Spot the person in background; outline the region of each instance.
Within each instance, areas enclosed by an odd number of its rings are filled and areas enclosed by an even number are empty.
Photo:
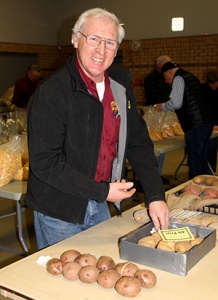
[[[171,85],[165,82],[164,78],[161,74],[161,69],[163,65],[167,62],[172,62],[172,60],[170,57],[166,55],[162,55],[157,58],[155,68],[148,74],[147,75],[144,80],[144,90],[145,94],[146,106],[154,105],[158,103],[163,103],[169,100],[169,96],[171,91]]]
[[[205,99],[206,102],[211,111],[211,118],[213,121],[214,131],[218,131],[218,69],[213,69],[208,71],[206,77],[206,81],[202,86]],[[216,172],[217,158],[217,138],[210,139],[210,140],[208,148],[208,161],[214,173]]]
[[[146,196],[146,203],[149,210],[149,214],[154,223],[155,228],[167,228],[169,223],[169,213],[162,182],[157,170],[157,163],[154,152],[153,144],[149,136],[146,124],[138,112],[137,105],[131,85],[131,77],[128,71],[112,65],[119,46],[125,34],[124,29],[115,15],[101,8],[94,8],[84,12],[78,19],[73,28],[72,42],[76,51],[67,61],[63,67],[42,83],[31,98],[28,107],[28,133],[30,168],[25,204],[34,210],[34,223],[38,248],[40,249],[62,240],[110,218],[110,214],[107,202],[113,202],[119,210],[122,200],[131,197],[136,191],[132,182],[125,181],[126,164],[127,157],[141,183]]]
[[[212,174],[207,161],[207,150],[210,138],[213,128],[208,107],[204,100],[201,84],[197,77],[191,73],[181,68],[175,63],[171,62],[168,62],[163,65],[161,72],[164,77],[166,82],[172,84],[172,90],[170,94],[170,99],[164,103],[159,103],[155,105],[157,111],[165,110],[168,111],[175,111],[182,128],[185,134],[185,140],[188,158],[189,174],[189,179],[202,174]]]
[[[36,64],[32,64],[28,66],[26,75],[15,82],[14,95],[13,93],[12,104],[17,108],[26,109],[30,98],[35,91],[37,87],[40,83],[41,82],[40,75],[40,69],[38,65]]]
[[[164,78],[161,74],[161,69],[163,65],[167,62],[171,62],[172,60],[169,56],[165,55],[164,55],[157,57],[155,68],[145,77],[144,82],[144,88],[145,94],[146,106],[152,106],[158,103],[163,102],[163,103],[169,100],[169,96],[171,91],[171,85],[165,82]],[[169,184],[169,180],[165,178],[162,176],[162,172],[164,164],[165,157],[165,153],[161,153],[157,158],[158,162],[158,170],[164,184]]]

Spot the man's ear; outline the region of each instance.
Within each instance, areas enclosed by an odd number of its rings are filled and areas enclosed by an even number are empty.
[[[75,33],[72,37],[72,43],[74,46],[74,48],[78,48],[78,39],[76,34]]]

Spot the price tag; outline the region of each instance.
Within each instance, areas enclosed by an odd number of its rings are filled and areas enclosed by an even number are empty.
[[[163,241],[185,241],[194,240],[193,234],[191,232],[188,226],[187,227],[177,228],[170,229],[164,230],[158,230],[159,233]]]

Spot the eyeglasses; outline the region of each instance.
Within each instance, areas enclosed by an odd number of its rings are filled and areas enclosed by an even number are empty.
[[[93,35],[89,35],[87,36],[82,33],[83,32],[77,31],[86,38],[86,40],[87,44],[94,47],[98,47],[101,43],[103,41],[105,45],[106,49],[114,51],[119,47],[119,42],[115,40],[106,39]]]

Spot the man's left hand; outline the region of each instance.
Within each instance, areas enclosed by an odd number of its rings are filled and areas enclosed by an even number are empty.
[[[154,107],[157,111],[161,111],[162,109],[162,103],[157,103],[159,104],[154,105]]]
[[[149,214],[154,224],[154,226],[156,230],[163,229],[168,229],[169,221],[169,210],[167,205],[165,201],[154,201],[149,204]]]

